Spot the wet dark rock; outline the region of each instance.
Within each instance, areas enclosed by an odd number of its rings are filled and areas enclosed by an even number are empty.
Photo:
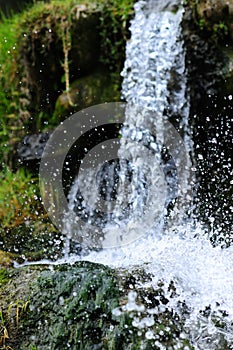
[[[39,162],[41,158],[46,144],[51,134],[51,133],[47,132],[43,133],[30,135],[25,136],[22,142],[18,145],[18,149],[17,150],[19,163],[28,168],[34,172],[37,172],[39,167]]]
[[[29,135],[25,136],[23,140],[20,144],[18,148],[18,152],[19,156],[22,161],[36,159],[40,159],[43,153],[45,145],[51,135],[48,133],[39,133],[41,134]]]

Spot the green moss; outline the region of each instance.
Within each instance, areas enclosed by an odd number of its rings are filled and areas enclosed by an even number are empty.
[[[184,302],[178,304],[179,312],[167,306],[168,302],[167,297],[171,298],[176,295],[176,287],[172,281],[167,289],[162,282],[152,288],[150,283],[151,277],[141,267],[130,272],[126,270],[115,270],[102,265],[83,261],[70,265],[66,264],[57,266],[32,266],[15,270],[11,269],[11,281],[0,290],[0,307],[4,320],[4,325],[9,331],[10,337],[7,341],[6,345],[22,350],[42,349],[47,350],[63,349],[82,350],[122,350],[157,350],[163,348],[167,349],[194,350],[190,340],[194,331],[201,332],[208,322],[212,321],[221,332],[215,334],[214,338],[219,350],[230,350],[232,344],[227,339],[227,319],[224,313],[215,315],[209,307],[202,311],[198,322],[193,324],[190,318],[189,310]],[[129,294],[137,290],[137,295],[133,303],[127,306]],[[154,321],[141,327],[137,326],[137,322],[147,323],[149,319]],[[211,344],[213,334],[205,330]],[[18,309],[18,323],[16,318]],[[139,311],[138,306],[143,307]]]
[[[111,310],[117,306],[119,292],[112,272],[109,268],[99,265],[83,262],[72,266],[66,265],[60,266],[55,268],[54,272],[48,271],[42,272],[37,282],[32,286],[32,290],[30,298],[31,311],[21,326],[24,334],[25,339],[22,339],[22,349],[29,349],[32,344],[26,341],[32,336],[37,336],[33,344],[36,347],[50,350],[65,347],[75,349],[98,349],[103,340],[103,336],[110,325],[111,321]]]
[[[4,269],[0,269],[0,289],[6,284],[7,284],[10,279],[9,273],[8,270]]]

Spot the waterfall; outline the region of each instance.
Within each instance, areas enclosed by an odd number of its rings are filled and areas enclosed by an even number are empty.
[[[87,215],[89,219],[87,224],[83,222],[81,230],[72,217],[65,221],[66,236],[74,237],[74,232],[78,232],[79,242],[89,248],[96,247],[115,247],[131,243],[142,237],[152,235],[155,239],[159,239],[165,234],[165,230],[181,223],[187,213],[186,203],[190,197],[190,175],[191,163],[189,155],[191,150],[191,143],[188,133],[189,101],[187,90],[185,66],[185,53],[181,30],[181,26],[183,15],[183,7],[176,1],[165,3],[161,6],[160,1],[139,1],[135,6],[135,16],[130,28],[132,35],[126,49],[126,59],[123,73],[122,97],[127,101],[125,114],[124,125],[121,131],[121,140],[118,152],[119,166],[115,164],[108,165],[108,174],[102,169],[102,179],[98,174],[102,187],[106,177],[110,187],[105,194],[108,198],[109,202],[105,215],[101,219],[97,212],[99,205],[98,201],[102,200],[98,194],[98,187],[91,187],[95,173],[91,168],[78,178],[70,193],[70,211],[82,216]],[[117,167],[118,189],[113,209],[113,202],[110,197],[114,186],[111,182]],[[89,225],[94,219],[98,223],[97,234]],[[85,194],[86,202],[77,193],[80,189]],[[94,203],[93,207],[87,212],[86,208],[90,202]],[[101,173],[100,168],[97,173]]]
[[[185,70],[185,51],[181,33],[183,9],[178,2],[170,1],[166,2],[152,0],[135,3],[135,17],[130,24],[131,36],[126,49],[126,62],[122,73],[123,77],[122,95],[127,102],[126,115],[118,156],[123,160],[118,175],[120,179],[120,194],[114,207],[121,213],[105,224],[102,230],[102,242],[116,232],[121,232],[121,243],[131,243],[117,246],[118,240],[113,248],[89,252],[83,257],[71,256],[69,261],[80,259],[103,263],[115,267],[126,267],[130,269],[132,265],[141,265],[151,276],[151,288],[155,288],[161,280],[164,284],[164,289],[168,302],[166,307],[179,313],[179,305],[186,304],[185,326],[188,332],[183,335],[191,341],[195,349],[210,349],[218,349],[222,340],[232,341],[233,303],[232,295],[233,287],[233,254],[232,247],[224,250],[219,247],[212,247],[201,226],[183,215],[182,204],[176,208],[182,215],[169,226],[164,225],[169,212],[168,207],[175,199],[180,189],[183,196],[190,196],[190,180],[185,170],[191,166],[189,156],[192,151],[192,142],[189,132],[188,120],[189,116],[189,102]],[[182,156],[186,161],[174,164],[172,155],[180,154],[183,150],[179,147],[180,141],[169,149],[169,139],[172,144],[172,135],[169,131],[169,126],[173,123],[183,140],[182,146],[185,150]],[[130,207],[125,219],[121,210],[125,198],[136,204]],[[70,195],[70,205],[73,209],[75,203],[75,193],[77,189],[74,185]],[[168,292],[171,280],[175,285],[176,291],[175,296]],[[222,319],[224,314],[224,330],[213,320]],[[138,237],[135,241],[123,241],[126,235]],[[179,183],[179,169],[183,166],[181,183]],[[122,195],[127,182],[131,182],[127,188],[127,194]],[[163,210],[155,211],[160,205],[163,201]],[[208,310],[208,317],[204,317],[205,310]],[[144,211],[145,203],[147,207],[146,215]],[[180,318],[185,316],[180,312]]]
[[[179,159],[178,164],[174,164],[171,160],[166,163],[163,169],[166,182],[171,184],[165,206],[173,200],[177,194],[174,190],[179,184],[183,196],[190,192],[191,176],[191,161],[189,157],[192,151],[192,143],[189,133],[189,100],[185,64],[185,50],[182,35],[182,29],[183,7],[177,1],[163,2],[162,6],[160,1],[139,1],[135,6],[135,17],[130,28],[132,35],[126,49],[126,61],[122,74],[124,78],[122,86],[122,94],[127,102],[127,108],[125,124],[134,129],[146,130],[151,134],[156,136],[157,145],[166,146],[168,151],[172,149],[172,141],[168,125],[174,124],[183,139],[183,159]],[[131,149],[131,161],[143,167],[144,159],[141,155],[141,148],[138,153],[134,143]],[[181,162],[187,171],[182,179],[182,183],[175,185],[175,177],[182,175],[175,173],[175,166],[181,167]],[[157,173],[158,164],[148,158],[147,162],[153,175]],[[128,140],[122,139],[121,156],[124,155],[125,150],[129,148]],[[154,197],[163,198],[158,192],[159,186],[156,182],[153,187]],[[179,219],[183,220],[183,212]],[[182,212],[180,204],[178,211]]]
[[[185,55],[184,47],[181,34],[181,25],[183,13],[183,7],[177,8],[175,13],[168,7],[165,12],[160,10],[159,1],[144,2],[146,1],[139,1],[135,6],[135,18],[132,22],[130,27],[132,34],[131,40],[127,45],[126,54],[127,59],[122,74],[124,78],[122,89],[122,93],[128,103],[145,107],[150,109],[157,113],[158,118],[165,115],[182,116],[182,120],[186,122],[189,114],[189,104],[186,97]]]

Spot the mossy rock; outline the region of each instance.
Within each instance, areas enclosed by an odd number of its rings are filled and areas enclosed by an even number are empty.
[[[5,346],[10,346],[17,350],[41,349],[46,350],[61,349],[88,350],[103,349],[120,350],[159,349],[158,342],[167,348],[175,349],[175,344],[179,344],[179,349],[193,349],[187,339],[180,339],[183,321],[176,314],[166,310],[159,316],[152,316],[154,322],[151,326],[156,337],[150,340],[147,333],[148,328],[140,329],[133,324],[134,318],[140,318],[148,317],[145,306],[152,307],[161,302],[165,307],[167,301],[160,286],[157,290],[143,286],[142,282],[150,281],[150,276],[146,274],[143,268],[138,268],[133,271],[121,270],[115,270],[105,266],[88,262],[80,262],[73,265],[66,264],[57,266],[33,266],[9,270],[4,286],[0,291],[0,308],[4,325],[0,322],[0,326],[4,326],[7,331],[8,337],[5,341]],[[129,291],[131,295],[135,289],[139,290],[135,306],[142,311],[127,310],[117,315],[120,309],[127,305]]]
[[[74,113],[80,110],[96,104],[107,102],[111,102],[119,100],[119,97],[115,89],[109,72],[103,68],[99,68],[91,74],[80,78],[71,84],[71,88],[69,93],[65,92],[61,94],[58,98],[56,102],[55,109],[53,116],[53,120],[63,120],[72,113]]]
[[[233,41],[233,5],[230,1],[224,0],[200,0],[196,2],[196,9],[199,20],[200,27],[206,28],[213,33],[213,34],[217,39],[221,39],[225,36],[229,35]]]
[[[5,346],[10,346],[15,350],[53,350],[57,349],[88,350],[157,350],[162,348],[174,350],[193,350],[192,339],[192,323],[189,318],[189,310],[183,301],[178,304],[175,310],[168,305],[169,299],[177,296],[175,283],[171,281],[168,287],[161,281],[156,286],[152,283],[152,276],[146,270],[146,266],[135,267],[130,270],[124,269],[113,269],[106,266],[85,261],[72,264],[52,265],[33,265],[16,269],[0,270],[0,276],[3,282],[0,291],[0,347],[3,336],[3,329],[8,336],[5,340]],[[216,335],[205,333],[213,350],[230,350],[232,345],[224,337],[224,318],[217,318],[212,320],[221,330],[216,341]],[[210,317],[210,309],[202,311],[200,320],[206,317],[205,326]],[[204,326],[200,324],[200,333]],[[188,318],[189,330],[186,322]],[[214,335],[214,342],[210,341]],[[199,327],[196,323],[193,327]]]

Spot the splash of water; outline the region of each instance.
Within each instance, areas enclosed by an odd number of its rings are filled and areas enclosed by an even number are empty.
[[[162,219],[166,215],[167,207],[177,195],[177,183],[172,183],[176,176],[174,165],[171,160],[161,162],[161,153],[165,138],[165,121],[173,121],[184,140],[187,154],[192,150],[192,142],[188,132],[189,102],[186,84],[185,65],[185,53],[181,30],[183,8],[175,1],[162,2],[154,1],[139,1],[135,6],[135,17],[131,25],[132,36],[127,46],[125,67],[122,73],[124,78],[122,93],[128,104],[119,154],[120,159],[130,159],[130,172],[126,163],[118,173],[120,181],[119,188],[124,195],[118,197],[115,206],[117,214],[103,225],[98,239],[108,240],[108,234],[114,237],[114,231],[121,232],[123,237],[133,235],[138,231],[142,233],[140,238],[128,245],[121,244],[116,248],[89,252],[82,256],[70,256],[67,249],[65,259],[56,263],[84,260],[106,264],[115,267],[125,267],[129,269],[138,264],[152,275],[151,287],[156,289],[159,281],[163,281],[165,294],[168,301],[167,307],[179,311],[178,304],[185,303],[187,307],[186,326],[189,338],[195,349],[219,349],[218,335],[222,336],[228,341],[232,341],[233,303],[232,295],[233,289],[233,254],[232,247],[224,250],[219,247],[212,247],[207,237],[204,236],[202,228],[193,221],[188,221],[180,207],[177,208],[182,212],[178,220],[172,221],[172,225],[165,225]],[[146,337],[150,340],[153,335],[150,331],[153,322],[150,315],[163,310],[145,310],[149,314],[142,320],[134,319],[135,326],[146,329]],[[70,194],[70,210],[77,206],[77,182],[75,182]],[[139,311],[135,301],[136,295],[129,295],[129,301],[125,311]],[[213,317],[222,318],[223,310],[225,314],[225,327],[220,329],[213,321]],[[132,203],[125,221],[122,209],[124,201]],[[168,292],[168,286],[172,280],[175,285],[176,295],[171,296]],[[188,193],[189,187],[186,177],[183,186],[184,193]],[[149,134],[150,149],[142,144]],[[96,199],[97,192],[89,193],[91,203]],[[200,313],[207,308],[211,310],[207,318]],[[161,215],[157,212],[162,200],[164,209]],[[90,169],[90,176],[80,183],[92,180],[93,176]],[[70,226],[70,217],[65,224]],[[74,230],[72,224],[67,230]],[[94,235],[91,233],[90,246]],[[144,210],[146,202],[147,217]],[[127,187],[126,196],[123,188]],[[143,196],[151,199],[146,201]],[[163,163],[163,168],[161,173],[161,163]],[[114,167],[111,173],[114,177]],[[125,177],[125,172],[131,174]],[[130,186],[125,186],[128,180]],[[171,180],[171,187],[167,186]],[[172,190],[167,192],[167,187]],[[190,166],[188,159],[186,164]],[[151,136],[156,135],[154,140]],[[171,172],[172,176],[167,175]]]
[[[125,267],[129,269],[136,265],[143,266],[152,276],[151,286],[156,288],[161,279],[166,287],[172,280],[176,287],[176,296],[166,295],[169,302],[167,307],[178,311],[177,305],[184,302],[189,310],[186,320],[186,325],[188,336],[195,349],[219,349],[221,336],[229,342],[233,341],[232,333],[233,311],[233,249],[229,248],[224,250],[219,247],[212,247],[201,226],[193,222],[184,221],[164,230],[164,226],[157,226],[154,230],[153,234],[145,236],[127,246],[111,249],[106,249],[99,252],[91,252],[82,259],[109,265],[113,267]],[[183,136],[188,152],[191,150],[192,142],[188,134],[189,101],[187,95],[185,68],[185,52],[181,35],[181,26],[183,10],[181,6],[173,12],[167,8],[161,10],[161,1],[139,1],[135,6],[135,18],[132,22],[131,27],[132,37],[127,46],[125,67],[122,73],[124,80],[122,90],[122,94],[130,106],[138,106],[135,113],[127,112],[126,117],[126,124],[140,130],[148,130],[156,133],[157,141],[164,142],[164,119],[170,118],[176,121],[180,132]],[[141,149],[135,151],[135,146],[123,141],[120,150],[121,158],[127,153],[126,159],[131,158],[133,164],[138,163],[141,168],[146,160],[140,157]],[[148,340],[154,335],[150,332],[150,315],[152,311],[148,310],[148,317],[142,320],[134,319],[140,329],[144,327],[147,331]],[[133,310],[132,305],[138,308],[135,302],[136,295],[129,295],[129,301],[125,311]],[[213,318],[221,318],[225,312],[225,327],[219,328]],[[153,112],[153,118],[148,118],[147,114],[140,113],[141,107]],[[156,177],[157,172],[154,166],[149,165],[151,175]],[[210,309],[208,317],[202,316],[201,311]],[[141,224],[136,228],[145,232],[145,225]],[[120,229],[107,224],[106,230]],[[165,293],[169,290],[164,286]],[[77,260],[75,256],[69,259]],[[116,314],[122,311],[114,310]]]

